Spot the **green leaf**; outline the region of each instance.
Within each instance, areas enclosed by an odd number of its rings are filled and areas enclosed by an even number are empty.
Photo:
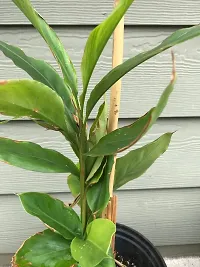
[[[13,61],[15,65],[27,72],[33,79],[46,85],[57,93],[62,99],[65,105],[65,115],[66,124],[67,140],[75,144],[77,143],[75,139],[76,135],[74,134],[78,129],[75,121],[72,115],[76,113],[72,102],[72,95],[71,90],[64,81],[54,69],[47,63],[41,60],[38,60],[31,57],[26,56],[24,52],[20,49],[16,47],[12,46],[0,41],[0,50],[8,57]],[[47,128],[55,130],[50,124]],[[42,122],[39,123],[42,124]]]
[[[188,28],[185,28],[177,31],[171,35],[161,43],[161,44],[154,48],[146,52],[143,52],[134,57],[129,59],[120,65],[111,70],[95,87],[91,93],[87,103],[86,114],[86,118],[88,118],[93,108],[99,99],[104,95],[106,91],[122,77],[131,70],[147,60],[160,53],[173,46],[193,38],[199,36],[200,34],[200,25],[199,25]]]
[[[46,230],[33,236],[26,240],[14,256],[12,260],[12,266],[26,267],[30,265],[33,267],[63,267],[61,266],[69,267],[76,263],[74,259],[72,258],[70,248],[70,242],[62,237],[62,236],[50,230]]]
[[[151,127],[156,121],[159,117],[166,106],[168,102],[170,96],[174,89],[175,84],[176,80],[176,77],[175,70],[173,70],[171,82],[169,84],[163,92],[157,104],[157,105],[154,109],[152,113],[152,118],[149,126],[148,129],[152,128]]]
[[[65,80],[72,90],[72,91],[76,97],[77,94],[77,79],[75,70],[73,65],[63,45],[56,34],[49,26],[46,22],[34,9],[31,4],[29,0],[12,0],[16,5],[24,14],[38,31],[44,39],[50,48],[57,61],[61,68]]]
[[[103,174],[106,164],[106,160],[104,160],[101,165],[99,169],[98,169],[94,175],[94,176],[89,179],[86,180],[86,182],[89,182],[89,185],[96,184],[101,178]]]
[[[64,81],[54,69],[47,63],[41,60],[38,60],[31,57],[29,57],[20,49],[14,46],[9,45],[4,42],[0,41],[0,49],[4,54],[4,55],[12,60],[16,66],[22,69],[30,75],[33,79],[46,85],[57,93],[63,100],[68,109],[69,109],[73,112],[74,112],[74,108],[71,101],[72,96],[71,95],[70,89],[64,82]]]
[[[107,106],[105,102],[100,106],[100,107],[96,118],[92,125],[90,129],[89,137],[89,141],[94,145],[98,143],[101,138],[107,134]]]
[[[114,161],[114,160],[113,156],[109,156],[108,158],[107,156],[107,162],[105,167],[104,172],[99,182],[93,185],[88,189],[87,194],[87,201],[88,205],[93,213],[97,213],[100,214],[106,207],[108,203],[110,198],[109,189],[109,185],[110,175]]]
[[[115,178],[114,188],[115,190],[132,180],[137,178],[141,176],[155,161],[158,158],[166,151],[169,145],[172,135],[172,133],[166,133],[156,140],[155,141],[140,148],[132,151],[122,157],[117,159],[116,163]]]
[[[12,116],[16,116],[20,117],[25,116],[36,119],[42,120],[50,124],[58,130],[65,130],[66,128],[65,118],[64,111],[64,107],[62,99],[53,91],[45,85],[36,81],[28,80],[12,80],[0,82],[0,112],[4,115]]]
[[[95,156],[99,156],[113,154],[118,152],[122,152],[139,141],[142,136],[148,131],[155,122],[162,112],[167,104],[169,97],[173,90],[176,81],[175,68],[173,67],[172,77],[171,81],[162,94],[158,102],[157,106],[153,108],[147,113],[142,117],[132,124],[118,129],[108,134],[101,139],[87,154],[88,155],[93,157]]]
[[[86,180],[87,181],[89,181],[94,175],[97,171],[101,165],[104,157],[97,157],[91,170]]]
[[[0,137],[0,160],[12,165],[18,167],[29,170],[38,172],[51,173],[67,173],[69,172],[79,176],[79,171],[75,164],[69,159],[60,153],[54,150],[42,148],[42,147],[34,143],[15,140]]]
[[[92,125],[90,129],[89,136],[89,142],[88,140],[89,147],[93,147],[107,132],[107,105],[105,101],[99,108],[97,116]],[[103,159],[103,157],[98,157],[97,159],[90,157],[86,157],[86,173],[88,177],[86,178],[88,179],[92,178],[95,173],[101,164]]]
[[[102,262],[97,265],[96,267],[116,267],[115,262],[113,258],[105,258]]]
[[[71,252],[73,257],[81,266],[82,267],[93,267],[97,265],[102,262],[102,260],[106,258],[110,258],[109,254],[108,256],[111,241],[112,237],[116,230],[116,227],[114,223],[109,220],[105,219],[96,219],[88,225],[87,230],[87,235],[86,240],[82,240],[78,238],[76,238],[72,241],[71,246]]]
[[[77,134],[78,134],[76,130],[72,129],[70,124],[70,120],[67,120],[66,118],[66,127],[64,135],[66,139],[67,140],[69,141],[72,148],[77,157],[79,157],[78,141]],[[59,130],[52,125],[43,121],[39,120],[35,120],[33,119],[34,122],[39,125],[47,129],[48,130],[52,130],[57,131]]]
[[[76,198],[80,193],[80,180],[79,176],[78,176],[71,174],[68,177],[67,182],[70,190],[73,196],[74,197]]]
[[[115,153],[120,152],[121,149],[124,149],[129,146],[132,145],[138,141],[146,131],[150,123],[152,115],[153,109],[151,111],[147,113],[142,117],[132,124],[118,129],[108,134],[101,139],[100,140],[87,154],[88,155],[94,157],[99,156],[110,155]]]
[[[21,201],[25,210],[30,214],[37,217],[47,225],[51,229],[53,229],[59,233],[65,238],[71,240],[75,237],[82,238],[82,227],[81,222],[78,216],[72,208],[68,207],[61,201],[57,199],[51,198],[48,194],[29,192],[25,193],[19,195]]]
[[[116,267],[114,257],[112,251],[112,249],[110,249],[109,252],[110,258],[105,258],[101,263],[96,266],[97,267]]]
[[[135,0],[120,0],[119,3],[108,18],[99,25],[91,32],[86,44],[83,57],[82,60],[81,68],[82,72],[83,88],[82,101],[82,107],[83,105],[88,85],[92,74],[98,60],[104,48],[113,32],[117,25],[128,9],[133,2]]]

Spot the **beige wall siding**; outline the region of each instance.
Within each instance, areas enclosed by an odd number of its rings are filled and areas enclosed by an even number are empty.
[[[175,188],[185,188],[200,187],[200,172],[199,159],[198,155],[200,155],[200,138],[199,134],[200,130],[200,119],[181,119],[160,119],[152,129],[134,148],[139,147],[158,138],[162,134],[169,131],[178,131],[172,136],[172,141],[168,150],[143,176],[136,180],[131,182],[123,187],[122,190],[141,189],[152,189]],[[1,163],[0,164],[0,194],[9,194],[23,192],[30,190],[56,193],[57,192],[69,192],[66,183],[66,174],[49,174],[49,175],[27,171]],[[21,121],[23,122],[13,122],[5,125],[1,125],[0,130],[0,136],[5,136],[9,138],[20,140],[27,140],[38,143],[44,147],[58,150],[59,151],[74,160],[77,160],[70,148],[59,133],[51,131],[47,131],[31,122]],[[120,126],[130,123],[133,120],[124,120],[120,122]],[[120,156],[124,154],[119,154]]]
[[[162,190],[141,190],[119,191],[117,195],[118,195],[119,204],[118,221],[141,232],[153,242],[156,246],[171,245],[182,245],[187,244],[200,243],[200,235],[198,234],[200,231],[200,213],[196,213],[200,208],[200,189],[164,189]],[[39,221],[38,219],[27,214],[22,208],[17,196],[5,195],[1,197],[0,212],[1,216],[0,225],[0,253],[11,253],[15,251],[23,241],[36,232],[40,231],[45,228]],[[69,193],[61,193],[58,194],[51,195],[68,203],[73,199]]]
[[[173,25],[185,25],[198,24],[200,13],[198,0],[189,0],[191,1],[183,0],[165,0],[167,1],[159,0],[136,0],[128,12],[126,23],[130,25]],[[48,22],[54,25],[93,25],[99,23],[108,16],[112,9],[113,5],[112,6],[113,1],[101,0],[99,1],[87,0],[32,0],[32,2],[37,9]],[[0,18],[1,16],[0,24],[26,24],[28,23],[21,13],[15,9],[11,1],[1,0],[0,11]]]
[[[172,65],[171,60],[170,50],[169,50],[149,60],[129,73],[123,80],[123,85],[120,116],[122,118],[131,118],[140,116],[157,103],[161,93],[170,81]],[[162,116],[167,117],[185,117],[200,116],[200,107],[199,103],[200,97],[199,93],[200,83],[200,52],[199,47],[200,39],[196,38],[183,44],[179,45],[173,49],[176,56],[177,72],[178,78],[175,90],[172,95],[168,106]],[[11,44],[21,47],[28,55],[47,60],[50,63],[58,70],[56,63],[48,48],[42,39],[33,28],[29,27],[9,27],[2,26],[0,30],[1,39]],[[125,60],[139,53],[153,48],[160,42],[175,30],[181,27],[150,27],[128,27],[125,32]],[[77,69],[80,88],[81,86],[80,63],[85,43],[92,27],[57,27],[55,28],[63,42],[71,57],[74,64]],[[112,42],[110,41],[101,58],[90,84],[89,91],[93,88],[96,83],[111,69],[111,56]],[[29,76],[21,70],[15,67],[12,62],[0,53],[0,79],[8,79],[21,77],[28,78]]]

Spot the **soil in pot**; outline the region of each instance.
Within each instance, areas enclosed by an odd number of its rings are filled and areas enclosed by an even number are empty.
[[[148,240],[142,235],[136,231],[130,228],[120,224],[117,224],[116,241],[116,259],[127,267],[167,267],[161,255],[160,254],[150,241]]]

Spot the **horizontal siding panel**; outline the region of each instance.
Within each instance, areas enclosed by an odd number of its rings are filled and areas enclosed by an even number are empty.
[[[200,187],[200,181],[199,177],[200,173],[199,157],[200,151],[200,138],[199,134],[200,130],[200,123],[199,119],[161,119],[143,139],[134,147],[136,148],[154,140],[162,134],[169,131],[177,131],[174,135],[168,151],[141,177],[124,186],[123,189],[131,190],[132,189],[147,189],[165,188]],[[0,164],[0,194],[6,194],[23,192],[32,190],[32,191],[55,192],[69,192],[66,181],[67,174],[49,174],[37,173],[24,170],[1,163]],[[30,122],[13,122],[5,125],[1,125],[0,130],[0,136],[3,136],[19,140],[29,140],[37,143],[47,148],[56,149],[74,160],[75,158],[69,147],[61,136],[57,132],[47,131],[40,127]],[[127,121],[120,121],[120,126],[131,123],[131,119]]]
[[[167,51],[149,60],[124,77],[123,82],[120,117],[123,118],[132,118],[140,116],[157,103],[161,93],[169,82],[171,75],[171,60],[170,51]],[[200,85],[200,61],[199,38],[189,41],[174,48],[176,56],[178,79],[175,90],[172,95],[168,106],[162,116],[165,117],[175,117],[200,116],[200,95],[199,91]],[[23,48],[26,53],[31,56],[46,60],[54,66],[58,71],[58,68],[51,54],[43,41],[35,31],[35,30],[29,27],[21,28],[16,27],[14,28],[0,27],[0,39]],[[157,45],[162,40],[172,33],[172,28],[149,28],[127,27],[125,34],[125,60],[143,51],[149,50]],[[71,57],[74,64],[78,71],[79,87],[81,88],[80,64],[83,51],[86,40],[91,28],[80,29],[71,27],[58,28],[56,29]],[[93,88],[98,81],[111,69],[111,58],[112,42],[110,41],[102,56],[92,79],[89,91]],[[1,55],[0,58],[0,79],[25,78],[29,77],[21,70],[14,66],[10,60]]]
[[[190,244],[200,243],[200,213],[196,211],[200,209],[200,189],[174,189],[170,190],[164,190],[120,191],[118,194],[119,203],[118,208],[118,217],[117,221],[135,229],[139,231],[152,241],[156,246]],[[21,206],[17,196],[9,196],[0,196],[0,212],[1,216],[0,225],[0,253],[13,253],[19,247],[23,240],[27,238],[34,233],[42,230],[43,226],[38,219],[31,216],[25,213]],[[70,199],[69,194],[58,194],[53,196],[61,199],[67,203]]]
[[[129,25],[139,24],[140,25],[185,25],[198,24],[200,16],[199,5],[198,0],[182,0],[178,1],[168,0],[164,1],[160,0],[154,0],[148,1],[144,0],[135,1],[131,7],[129,12],[127,13],[126,22]],[[102,1],[84,0],[72,0],[74,1],[66,0],[42,0],[44,1],[37,0],[33,0],[32,3],[38,11],[50,24],[59,25],[91,25],[98,24],[108,16],[112,9],[112,1],[100,0]],[[26,24],[28,23],[24,16],[19,12],[11,1],[5,1],[1,0],[0,11],[0,24]]]
[[[7,267],[11,266],[11,261],[13,254],[0,254],[0,267]]]

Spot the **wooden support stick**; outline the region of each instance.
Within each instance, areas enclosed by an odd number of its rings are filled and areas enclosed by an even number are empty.
[[[120,80],[114,84],[111,90],[110,101],[110,107],[108,123],[108,132],[112,132],[118,128],[118,122],[120,105],[121,87],[121,80]],[[113,68],[114,68],[119,65],[123,62],[123,58],[124,38],[124,17],[123,17],[117,26],[114,32],[113,39],[113,47],[112,64]],[[110,200],[106,210],[106,217],[111,220],[116,224],[117,204],[117,197],[113,195],[114,180],[115,172],[116,158],[116,154],[114,157],[114,162],[111,173],[110,178],[109,186]],[[114,254],[115,246],[115,235],[112,240],[112,248]],[[119,2],[119,0],[115,0],[114,5],[117,6]]]
[[[121,80],[120,80],[114,84],[111,90],[110,103],[109,119],[108,126],[108,132],[112,132],[112,131],[117,129],[118,127],[118,122],[120,105],[121,87]],[[115,30],[114,32],[113,39],[113,51],[112,62],[113,68],[117,66],[123,62],[123,57],[124,37],[124,18],[122,18]],[[110,197],[114,196],[113,195],[113,191],[114,179],[115,171],[116,155],[115,158],[112,170],[110,177],[110,182],[109,187]],[[115,7],[119,2],[119,0],[115,0]]]

